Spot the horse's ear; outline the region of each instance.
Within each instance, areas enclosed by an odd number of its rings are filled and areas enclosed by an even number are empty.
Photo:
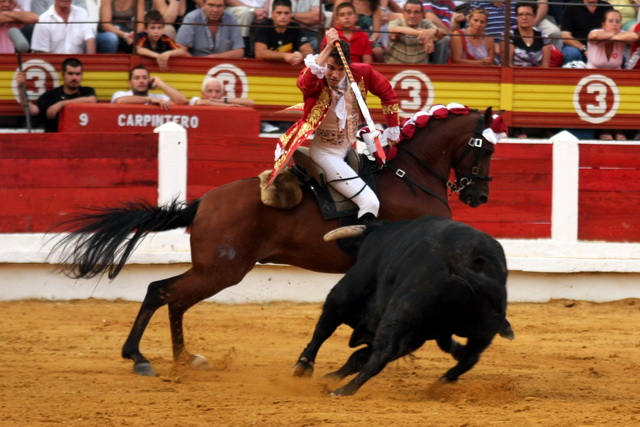
[[[484,117],[484,122],[486,127],[489,127],[493,119],[492,108],[491,106],[485,110]]]

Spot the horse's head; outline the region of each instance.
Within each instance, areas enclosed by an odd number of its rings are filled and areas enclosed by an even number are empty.
[[[470,114],[478,118],[473,135],[456,153],[456,160],[453,165],[456,177],[456,182],[449,185],[452,191],[459,193],[459,199],[464,203],[472,207],[477,207],[489,201],[489,183],[492,179],[489,175],[491,157],[495,149],[495,139],[492,133],[486,130],[491,129],[493,120],[492,108],[488,107],[483,116],[472,113]]]

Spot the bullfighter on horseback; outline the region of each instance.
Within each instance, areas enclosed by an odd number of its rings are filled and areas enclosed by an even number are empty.
[[[362,223],[371,222],[377,217],[380,205],[376,195],[344,160],[350,148],[356,141],[356,134],[361,121],[361,115],[355,95],[350,91],[345,66],[334,43],[339,42],[346,58],[350,58],[348,44],[340,39],[336,30],[332,28],[326,32],[327,43],[319,55],[308,55],[304,62],[306,66],[300,74],[297,84],[303,95],[304,101],[304,116],[283,134],[276,149],[275,175],[285,166],[292,153],[315,130],[315,135],[310,147],[310,156],[325,172],[329,184],[342,195],[354,201],[358,206],[358,220]],[[380,97],[387,127],[381,137],[382,144],[394,145],[400,138],[397,95],[388,81],[368,64],[361,63],[351,65],[352,74],[364,97],[368,91]],[[368,142],[368,149],[372,154],[375,150],[373,144]],[[369,134],[369,140],[378,135],[375,130],[371,130],[373,135]]]

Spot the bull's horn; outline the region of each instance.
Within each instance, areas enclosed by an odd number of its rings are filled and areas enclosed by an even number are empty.
[[[346,226],[335,229],[325,234],[323,238],[326,242],[344,238],[350,238],[357,237],[361,236],[366,228],[366,225],[354,225],[350,226]]]

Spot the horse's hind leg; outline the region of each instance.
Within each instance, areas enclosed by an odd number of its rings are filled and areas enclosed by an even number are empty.
[[[156,374],[151,365],[148,359],[143,356],[139,349],[139,345],[146,328],[153,314],[161,307],[167,303],[168,287],[182,276],[176,276],[171,278],[153,282],[148,287],[147,292],[141,306],[128,337],[122,349],[122,358],[131,359],[134,363],[134,370],[137,374],[147,376],[155,376]]]

